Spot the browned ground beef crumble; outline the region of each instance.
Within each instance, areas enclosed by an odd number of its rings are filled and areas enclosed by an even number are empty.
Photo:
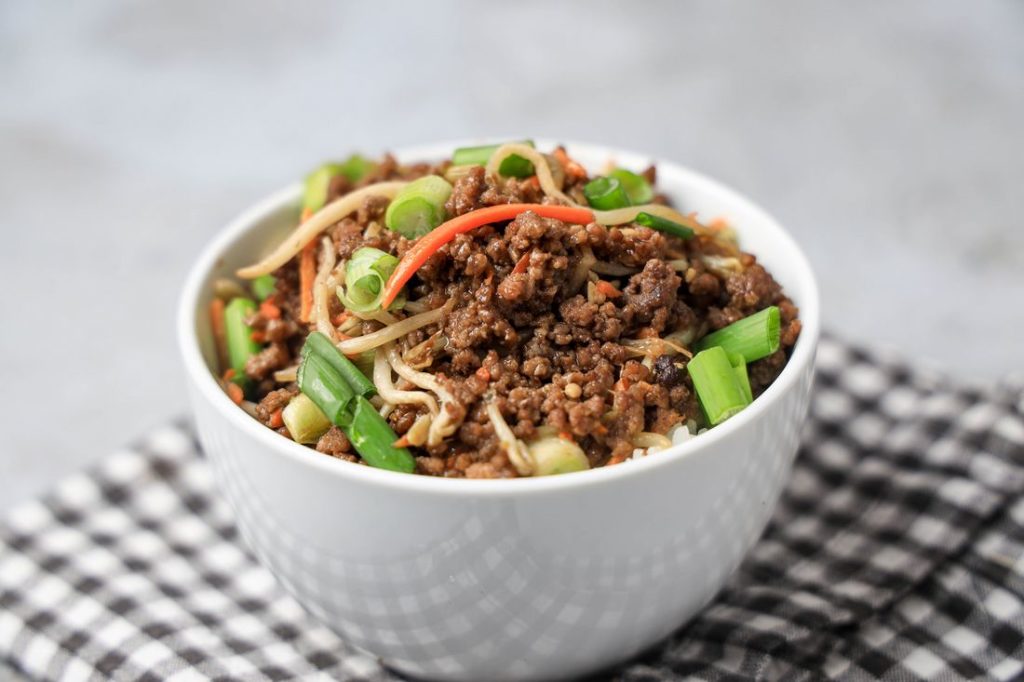
[[[597,224],[575,225],[525,212],[505,225],[489,225],[459,236],[429,259],[410,284],[408,299],[425,299],[433,309],[455,300],[442,322],[415,331],[398,344],[403,351],[433,336],[438,340],[434,363],[429,369],[459,398],[453,416],[464,418],[457,432],[436,447],[415,448],[418,474],[452,477],[513,477],[517,475],[498,443],[485,411],[485,394],[492,395],[517,437],[527,441],[545,424],[574,439],[585,451],[593,468],[631,455],[633,436],[642,431],[664,433],[682,421],[703,419],[682,355],[660,355],[649,369],[639,356],[619,343],[626,338],[662,337],[678,329],[692,329],[696,338],[774,304],[781,308],[781,349],[749,366],[749,380],[756,397],[779,375],[801,330],[797,309],[753,255],[739,251],[726,240],[700,235],[684,241],[635,224],[611,228]],[[270,427],[273,414],[298,392],[294,383],[283,387],[272,379],[273,371],[294,365],[310,326],[300,323],[297,258],[275,272],[280,320],[254,314],[247,322],[264,334],[268,346],[247,362],[246,373],[256,381],[257,417]],[[532,182],[486,177],[481,166],[458,180],[446,207],[450,217],[501,203],[551,203]],[[328,229],[340,262],[361,246],[370,246],[402,256],[413,242],[384,228],[368,239],[362,235],[371,222],[382,223],[387,200],[367,199],[359,211]],[[628,276],[600,275],[619,292],[588,301],[585,281],[581,287],[572,275],[588,247],[599,261],[630,267]],[[331,182],[329,200],[370,183],[443,172],[447,164],[401,166],[389,155],[356,186],[341,177]],[[334,426],[318,440],[316,451],[354,462],[361,461],[342,431]],[[388,417],[399,436],[410,428],[423,407],[401,404]],[[582,204],[585,177],[569,178],[564,191]],[[524,272],[511,272],[525,253],[528,259]],[[382,327],[378,322],[362,322],[364,334]],[[332,296],[331,316],[344,310]],[[680,271],[669,262],[684,260],[689,264]],[[735,257],[732,270],[717,263]],[[653,167],[644,173],[653,184]]]

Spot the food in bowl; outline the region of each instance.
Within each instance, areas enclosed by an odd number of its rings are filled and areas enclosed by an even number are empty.
[[[238,279],[217,280],[210,312],[224,390],[241,407],[269,428],[332,457],[396,471],[446,477],[501,478],[550,475],[612,465],[652,454],[716,426],[743,410],[779,376],[801,331],[797,308],[754,256],[740,250],[732,225],[679,211],[657,192],[656,169],[609,168],[594,176],[559,147],[544,153],[527,142],[455,149],[448,160],[400,165],[390,155],[375,161],[358,156],[322,166],[307,177],[297,226],[260,261],[237,272]]]

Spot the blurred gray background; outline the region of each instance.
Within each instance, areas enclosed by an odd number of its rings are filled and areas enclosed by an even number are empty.
[[[328,157],[464,136],[535,136],[603,142],[677,160],[733,185],[774,213],[803,244],[820,277],[827,328],[852,340],[888,348],[966,381],[992,381],[1021,364],[1024,234],[1021,223],[1024,164],[1024,2],[938,1],[883,3],[795,2],[752,3],[606,2],[273,2],[5,0],[0,7],[0,325],[0,351],[6,367],[0,407],[0,510],[42,491],[54,481],[165,420],[184,414],[187,408],[172,325],[177,295],[190,261],[221,226],[244,207]]]

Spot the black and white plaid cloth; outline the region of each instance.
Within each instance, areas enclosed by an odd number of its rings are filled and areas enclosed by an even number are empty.
[[[1008,680],[1022,676],[1024,659],[1024,390],[1007,385],[984,390],[966,389],[886,359],[826,339],[822,344],[812,413],[792,478],[768,531],[717,600],[671,638],[642,657],[602,676],[628,681],[681,679]],[[47,499],[18,508],[0,527],[0,657],[11,672],[33,679],[90,680],[321,679],[382,680],[398,678],[312,619],[241,546],[230,513],[213,488],[210,473],[187,426],[160,429],[138,445],[106,460],[97,470],[65,480]]]

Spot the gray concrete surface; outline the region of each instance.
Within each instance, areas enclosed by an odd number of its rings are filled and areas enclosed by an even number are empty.
[[[0,4],[0,351],[6,375],[0,406],[0,509],[40,492],[55,480],[187,408],[171,326],[177,291],[190,261],[216,230],[238,210],[329,156],[469,135],[527,135],[600,141],[672,158],[733,184],[776,214],[804,244],[821,278],[827,327],[854,340],[887,346],[967,380],[991,380],[1020,365],[1024,271],[1021,185],[1024,178],[1024,3],[927,1],[898,3],[454,2],[147,2],[11,0]]]

